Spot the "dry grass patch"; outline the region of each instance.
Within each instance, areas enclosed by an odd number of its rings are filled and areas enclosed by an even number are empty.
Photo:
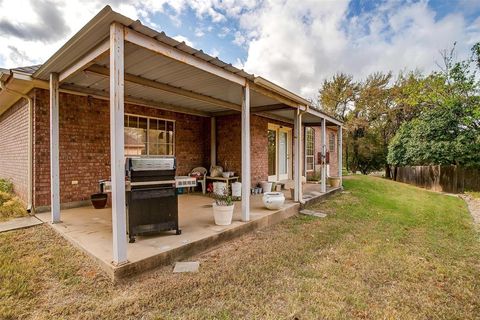
[[[13,184],[11,181],[4,179],[0,179],[0,222],[19,217],[26,216],[27,214],[26,210],[23,204],[19,198],[14,195],[13,190]]]
[[[108,281],[94,264],[56,235],[46,226],[0,234],[0,317],[48,319],[54,318],[107,319],[236,319],[350,319],[354,318],[385,319],[475,319],[480,313],[480,245],[464,205],[460,199],[436,194],[412,187],[371,177],[353,177],[345,180],[347,192],[317,206],[321,210],[331,213],[327,218],[295,217],[269,229],[247,235],[211,251],[192,258],[201,262],[200,271],[194,274],[173,274],[170,265],[115,286]]]

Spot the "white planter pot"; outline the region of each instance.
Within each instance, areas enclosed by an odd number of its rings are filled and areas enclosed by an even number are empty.
[[[224,226],[226,225],[230,225],[232,221],[234,206],[234,204],[233,204],[229,206],[218,206],[214,201],[213,205],[213,209],[215,224]]]
[[[280,209],[283,205],[285,201],[285,197],[283,193],[284,192],[268,192],[264,194],[262,199],[265,206],[266,207],[271,210],[276,210]]]
[[[262,188],[263,192],[263,193],[270,192],[271,192],[272,187],[273,183],[271,182],[263,181],[261,182],[260,183],[260,187]]]

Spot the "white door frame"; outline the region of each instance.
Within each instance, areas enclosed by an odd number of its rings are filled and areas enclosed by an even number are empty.
[[[268,123],[268,130],[274,130],[276,133],[276,152],[275,175],[268,175],[268,181],[272,181],[276,182],[278,181],[292,179],[292,169],[291,171],[292,165],[292,129],[288,127],[284,127],[276,124]],[[286,132],[287,134],[286,148],[287,154],[287,174],[279,174],[279,163],[280,159],[279,154],[279,142],[280,132]]]

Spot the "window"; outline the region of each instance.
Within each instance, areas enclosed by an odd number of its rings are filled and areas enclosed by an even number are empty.
[[[305,144],[306,164],[306,171],[313,171],[314,169],[314,149],[315,133],[314,129],[310,127],[306,127],[306,131],[305,135],[306,135],[305,141],[306,145]]]
[[[276,175],[276,171],[277,161],[276,157],[277,153],[277,138],[276,134],[277,132],[278,131],[269,129],[268,132],[268,176],[272,176]]]
[[[329,152],[333,153],[335,152],[336,138],[335,133],[331,132],[329,135]]]
[[[174,140],[175,125],[174,121],[155,118],[145,117],[134,115],[126,114],[124,123],[125,127],[124,132],[125,156],[140,155],[174,155],[174,149],[175,145]]]

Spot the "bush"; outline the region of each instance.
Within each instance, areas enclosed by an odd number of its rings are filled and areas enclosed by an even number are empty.
[[[0,178],[0,192],[2,192],[9,193],[9,194],[13,193],[13,183],[11,180],[3,179]]]
[[[5,202],[9,201],[12,197],[12,195],[11,194],[6,192],[0,191],[0,208]]]
[[[23,204],[18,197],[11,197],[10,199],[6,201],[1,205],[0,206],[0,220],[5,220],[10,218],[21,217],[26,215],[26,211],[23,205]]]
[[[18,217],[25,216],[27,213],[23,204],[21,200],[13,194],[13,184],[10,180],[4,179],[0,179],[0,221],[5,220],[12,218]]]

